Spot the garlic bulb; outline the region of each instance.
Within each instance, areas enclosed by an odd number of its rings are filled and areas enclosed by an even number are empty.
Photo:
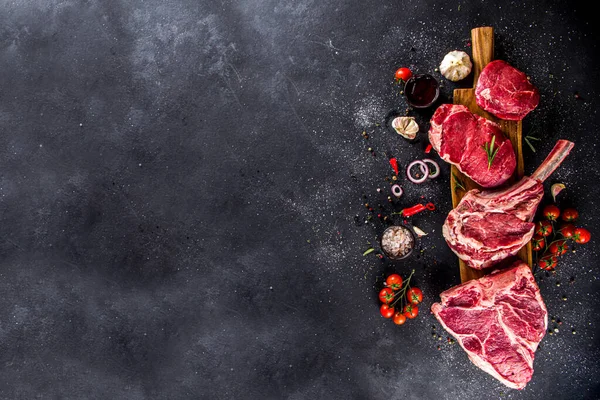
[[[419,131],[419,127],[416,122],[414,117],[396,117],[392,122],[392,126],[397,133],[401,135],[405,138],[410,140],[414,139]]]
[[[454,50],[445,55],[441,63],[439,68],[442,75],[447,79],[454,82],[462,80],[468,76],[472,69],[472,63],[468,54],[464,51]]]

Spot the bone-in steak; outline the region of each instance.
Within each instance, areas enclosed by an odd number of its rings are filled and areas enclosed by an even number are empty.
[[[476,102],[479,107],[495,115],[496,117],[507,120],[521,120],[538,105],[540,98],[537,88],[532,85],[525,74],[502,60],[496,60],[487,64],[482,70],[480,74],[476,85],[475,92]]]
[[[507,189],[492,191],[481,191],[474,189],[466,193],[456,207],[449,212],[442,228],[443,235],[451,250],[468,265],[475,269],[484,269],[515,254],[532,239],[535,227],[532,220],[544,193],[542,182],[558,167],[570,152],[574,144],[565,140],[559,140],[549,155],[531,177],[525,177]]]
[[[531,379],[533,372],[534,354],[547,329],[547,311],[534,278],[528,265],[522,261],[518,261],[506,270],[496,271],[477,280],[472,280],[447,290],[440,295],[441,302],[432,304],[431,310],[442,325],[458,342],[467,353],[470,359],[475,365],[496,378],[509,387],[522,390]]]
[[[429,138],[431,145],[439,154],[442,159],[454,165],[462,172],[484,188],[493,188],[505,183],[512,175],[516,166],[516,156],[511,142],[503,134],[498,124],[470,112],[468,108],[462,105],[442,104],[437,108],[430,121]],[[498,149],[490,166],[488,162],[488,156],[484,148],[485,144],[491,145],[492,137],[495,137],[493,150]]]

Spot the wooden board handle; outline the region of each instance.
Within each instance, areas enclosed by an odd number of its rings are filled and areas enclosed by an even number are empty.
[[[493,60],[494,56],[494,33],[492,27],[479,27],[471,30],[473,67],[474,75],[473,87],[475,87],[479,76],[482,70],[487,64]]]

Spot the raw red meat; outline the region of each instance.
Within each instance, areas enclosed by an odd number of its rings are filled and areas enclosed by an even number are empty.
[[[481,191],[474,189],[466,193],[459,203],[448,215],[442,228],[443,235],[451,250],[468,265],[475,269],[484,269],[515,254],[532,239],[534,231],[533,218],[544,193],[543,182],[562,162],[573,148],[574,143],[564,140],[559,140],[547,158],[531,177],[525,177],[507,189],[496,191]]]
[[[501,60],[496,60],[487,64],[480,73],[475,90],[476,102],[479,107],[495,115],[496,117],[507,120],[521,120],[530,112],[536,108],[540,100],[540,96],[537,88],[533,86],[524,73],[513,67],[506,62]]]
[[[509,269],[496,271],[477,280],[472,280],[447,290],[440,295],[441,302],[432,304],[431,310],[441,324],[458,342],[466,352],[471,361],[477,366],[511,388],[522,389],[532,379],[534,354],[547,329],[547,311],[534,277],[526,263],[517,260]]]
[[[498,124],[470,112],[468,108],[462,105],[442,104],[437,108],[430,121],[429,139],[432,146],[439,154],[442,159],[454,165],[462,172],[484,188],[493,188],[505,183],[512,175],[516,166],[516,156],[511,142],[503,134]],[[483,147],[485,143],[491,144],[492,137],[494,137],[494,149],[498,149],[491,165],[488,168],[488,156]]]

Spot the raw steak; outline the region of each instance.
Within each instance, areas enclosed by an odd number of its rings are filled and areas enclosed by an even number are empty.
[[[454,253],[468,265],[475,269],[484,269],[515,254],[532,239],[534,231],[533,218],[544,193],[543,182],[562,162],[572,149],[574,143],[564,140],[559,140],[549,155],[531,177],[525,177],[507,189],[496,191],[481,191],[474,189],[467,192],[456,207],[448,215],[442,228],[444,238]]]
[[[503,134],[498,124],[470,112],[468,108],[462,105],[443,104],[437,108],[430,121],[429,138],[431,145],[439,154],[442,159],[454,165],[462,172],[484,188],[496,187],[506,182],[512,175],[516,166],[516,159],[512,144]],[[498,149],[491,166],[488,166],[488,156],[483,147],[485,143],[491,144],[492,137],[494,137],[494,149]]]
[[[487,64],[480,73],[475,90],[476,103],[480,108],[493,114],[499,118],[507,120],[521,120],[538,105],[540,98],[537,88],[532,85],[525,74],[502,60],[496,60]]]
[[[496,271],[479,279],[466,282],[440,293],[441,302],[432,304],[431,310],[440,323],[459,343],[474,364],[509,387],[522,390],[531,379],[533,372],[534,354],[547,329],[547,311],[531,270],[525,262],[517,261],[507,269]]]

